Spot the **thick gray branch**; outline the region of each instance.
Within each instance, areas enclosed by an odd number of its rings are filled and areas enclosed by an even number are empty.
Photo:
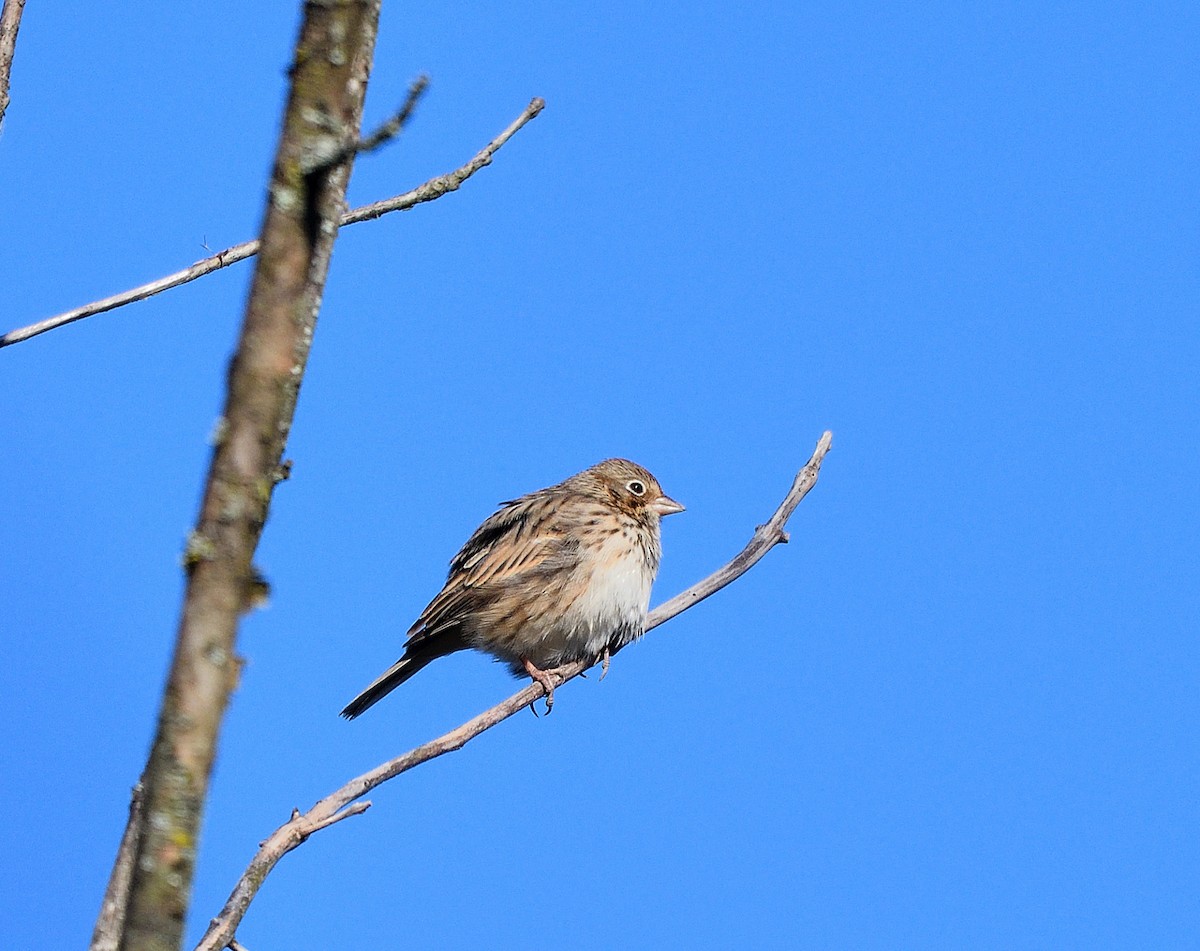
[[[230,363],[220,437],[214,447],[200,512],[187,555],[188,577],[172,660],[148,763],[143,774],[145,800],[134,829],[133,870],[119,944],[120,951],[174,951],[179,948],[190,898],[201,822],[225,709],[241,668],[235,652],[238,623],[256,578],[251,563],[265,522],[311,344],[347,186],[353,154],[342,164],[313,167],[313,156],[333,155],[343,142],[358,138],[364,96],[372,62],[381,0],[342,3],[307,2],[295,52],[288,100],[268,193],[259,256],[237,347]]]
[[[361,775],[316,803],[305,813],[294,812],[292,818],[264,840],[218,916],[214,919],[195,951],[221,951],[228,945],[261,885],[280,859],[307,839],[314,832],[368,809],[370,802],[355,802],[370,790],[412,768],[444,754],[460,749],[469,741],[529,705],[545,694],[542,685],[535,682],[459,727]],[[816,483],[823,460],[831,448],[832,433],[825,431],[809,461],[798,473],[789,492],[768,522],[757,528],[747,546],[724,567],[653,610],[647,618],[647,630],[661,625],[737,579],[757,563],[772,547],[789,539],[783,527],[798,505]],[[560,684],[574,678],[593,664],[589,661],[572,664],[557,670]]]

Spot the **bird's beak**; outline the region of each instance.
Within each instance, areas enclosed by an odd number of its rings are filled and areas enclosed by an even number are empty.
[[[650,504],[650,508],[660,516],[664,516],[685,511],[685,506],[667,496],[663,495]]]

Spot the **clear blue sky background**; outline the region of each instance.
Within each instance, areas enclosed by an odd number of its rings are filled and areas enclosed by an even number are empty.
[[[188,940],[218,909],[261,837],[349,777],[468,718],[518,685],[483,657],[441,661],[354,724],[337,719],[340,707],[398,655],[404,629],[441,584],[448,558],[494,504],[617,453],[645,463],[689,511],[667,522],[657,602],[732,556],[777,503],[825,427],[836,436],[821,482],[793,518],[793,540],[738,583],[619,656],[607,681],[572,684],[547,720],[522,714],[466,748],[376,791],[371,811],[317,835],[272,875],[238,935],[249,948],[1064,948],[1195,947],[1198,813],[1198,229],[1197,7],[1193,4],[491,4],[451,7],[386,3],[367,123],[391,112],[419,70],[433,85],[404,141],[359,162],[351,200],[382,199],[460,165],[540,94],[548,109],[457,195],[342,233],[290,447],[295,476],[280,489],[259,555],[275,597],[242,627],[243,681],[230,709],[205,825]],[[86,943],[152,728],[180,601],[179,551],[193,518],[251,266],[245,266],[0,352],[0,617],[6,661],[0,667],[0,914],[9,948],[79,948]],[[9,116],[0,141],[0,332],[153,278],[256,233],[297,15],[296,4],[140,3],[29,5],[21,29]]]

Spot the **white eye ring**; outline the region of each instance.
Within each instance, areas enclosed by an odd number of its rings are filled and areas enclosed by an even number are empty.
[[[633,480],[627,483],[627,489],[635,495],[642,496],[645,494],[646,488],[642,482],[638,480]]]

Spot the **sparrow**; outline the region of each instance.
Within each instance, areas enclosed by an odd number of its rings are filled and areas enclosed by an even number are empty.
[[[656,478],[643,467],[626,459],[605,460],[555,485],[501,504],[500,509],[483,522],[451,561],[447,582],[408,631],[403,656],[345,707],[341,715],[352,720],[434,660],[467,648],[482,651],[505,663],[516,676],[527,675],[545,687],[547,712],[553,706],[554,669],[578,660],[603,661],[605,673],[611,654],[642,635],[651,588],[661,559],[660,517],[683,511],[684,506],[664,494]]]

